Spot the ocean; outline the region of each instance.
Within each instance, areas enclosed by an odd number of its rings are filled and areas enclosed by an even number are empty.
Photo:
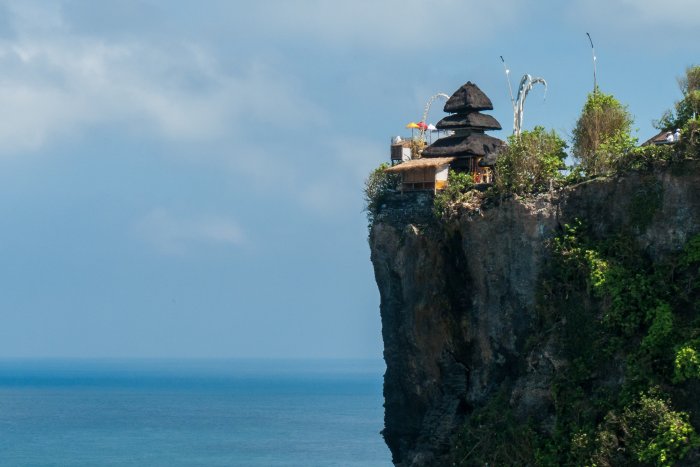
[[[371,361],[163,360],[0,360],[0,466],[370,466],[374,467],[391,466],[390,454],[379,433],[383,426],[382,385],[383,363]]]

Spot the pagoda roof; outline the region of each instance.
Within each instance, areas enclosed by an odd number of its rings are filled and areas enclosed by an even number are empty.
[[[447,137],[439,139],[422,151],[422,157],[482,157],[497,152],[505,143],[500,139],[481,133],[474,133],[464,136],[462,135]]]
[[[484,110],[493,110],[493,105],[490,99],[476,85],[471,82],[467,82],[456,91],[453,94],[447,101],[444,107],[445,113],[454,113],[467,111]]]
[[[498,130],[502,129],[501,125],[493,116],[476,112],[470,112],[450,115],[444,118],[437,123],[436,128],[442,130],[451,130],[471,128],[471,129],[490,130]]]

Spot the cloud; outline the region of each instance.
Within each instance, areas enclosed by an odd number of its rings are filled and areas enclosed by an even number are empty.
[[[428,50],[456,42],[465,43],[491,35],[500,26],[515,20],[521,3],[514,0],[504,0],[496,2],[485,2],[474,0],[438,0],[427,2],[423,0],[386,0],[379,2],[371,0],[357,0],[346,2],[336,2],[320,0],[304,0],[291,2],[286,1],[256,2],[246,14],[237,16],[246,18],[251,14],[265,25],[265,33],[311,38],[325,44],[366,47],[385,50],[390,49],[412,53],[418,50]]]
[[[245,133],[245,125],[257,125],[293,127],[314,118],[323,121],[323,112],[303,97],[293,78],[266,64],[254,61],[237,65],[237,69],[224,71],[217,58],[205,47],[196,43],[175,41],[160,46],[132,39],[112,41],[72,33],[63,23],[57,11],[26,7],[15,9],[13,18],[19,34],[0,43],[0,154],[35,150],[67,134],[83,134],[98,125],[115,125],[122,130],[172,142],[207,141]]]
[[[216,245],[220,247],[239,247],[245,244],[246,238],[242,230],[234,220],[225,217],[217,216],[205,216],[190,218],[177,217],[161,207],[153,210],[135,223],[134,230],[137,236],[156,248],[161,253],[167,255],[182,255],[195,248],[208,245]]]

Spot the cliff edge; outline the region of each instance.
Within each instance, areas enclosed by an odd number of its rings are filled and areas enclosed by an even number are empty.
[[[384,437],[397,466],[470,465],[512,465],[572,462],[579,457],[613,463],[620,450],[642,461],[643,450],[625,430],[636,423],[631,413],[653,394],[688,415],[693,426],[698,426],[695,378],[677,378],[673,372],[681,341],[695,342],[680,326],[694,321],[695,288],[678,293],[681,281],[694,280],[696,272],[688,258],[688,244],[700,231],[700,161],[685,161],[643,172],[592,180],[548,194],[487,199],[480,209],[464,209],[449,221],[437,221],[432,214],[432,193],[394,193],[384,200],[370,227],[371,258],[381,299],[381,317],[387,369],[384,381],[385,413]],[[644,344],[658,322],[653,312],[662,304],[669,304],[672,330],[662,332],[661,343]],[[640,304],[628,309],[615,302],[642,282]],[[686,444],[670,454],[686,459],[694,455],[692,438]],[[599,440],[611,433],[612,448]]]

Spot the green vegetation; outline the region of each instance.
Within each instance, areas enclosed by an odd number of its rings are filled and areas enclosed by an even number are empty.
[[[595,449],[591,457],[591,466],[643,465],[670,466],[683,459],[691,448],[698,445],[697,435],[688,420],[688,413],[671,410],[669,399],[659,394],[658,390],[653,390],[647,393],[643,393],[619,415],[613,412],[608,413],[595,436]]]
[[[551,181],[562,179],[559,170],[564,168],[564,161],[567,155],[565,151],[566,143],[552,130],[548,132],[541,126],[537,126],[531,131],[523,131],[519,137],[513,136],[509,137],[507,148],[500,154],[496,164],[496,185],[499,191],[506,193],[523,193],[543,191],[548,189]]]
[[[678,80],[680,89],[683,94],[683,99],[675,103],[673,110],[667,110],[658,122],[655,122],[655,126],[661,130],[668,130],[672,131],[676,129],[683,128],[692,120],[697,119],[700,114],[700,66],[692,66],[687,68],[684,76]]]
[[[600,238],[583,222],[577,221],[564,226],[562,233],[550,241],[551,254],[542,274],[538,303],[539,322],[529,344],[546,342],[554,330],[557,337],[556,345],[569,362],[554,374],[551,388],[556,417],[553,426],[541,421],[519,419],[513,415],[507,398],[496,394],[488,406],[474,410],[458,439],[453,458],[456,465],[522,465],[633,466],[671,466],[683,459],[692,449],[700,447],[700,440],[690,419],[690,413],[699,413],[700,405],[692,395],[700,379],[700,236],[689,239],[684,250],[662,262],[653,261],[635,244],[634,221],[622,226],[616,235]],[[509,394],[507,381],[501,391]]]
[[[450,170],[448,174],[448,183],[446,188],[435,195],[433,207],[433,212],[438,219],[443,218],[446,214],[450,206],[465,201],[469,198],[469,191],[473,188],[474,184],[472,176],[466,173]]]
[[[662,264],[655,264],[636,247],[632,235],[625,233],[603,240],[595,240],[587,227],[579,222],[565,227],[563,234],[552,241],[552,269],[545,280],[549,300],[541,305],[543,321],[555,325],[560,319],[576,321],[570,335],[579,332],[579,337],[562,343],[574,364],[557,378],[557,422],[559,459],[586,459],[585,465],[672,465],[699,443],[686,412],[674,410],[673,396],[680,390],[673,384],[700,375],[689,342],[700,330],[693,313],[700,300],[683,286],[697,274],[698,261],[689,262],[683,258],[696,258],[698,237],[692,240],[684,252]],[[615,362],[619,365],[623,382],[617,390],[600,391],[595,381],[597,373],[614,372]],[[584,433],[589,444],[572,445],[573,435]],[[593,320],[586,326],[581,328],[582,320]],[[576,412],[566,407],[578,407]],[[629,227],[635,228],[633,219]],[[653,207],[646,214],[652,215]],[[678,267],[685,261],[686,267]]]
[[[638,171],[653,171],[655,167],[681,159],[680,154],[685,153],[682,151],[676,151],[674,147],[670,145],[663,145],[659,146],[653,145],[647,145],[633,148],[621,154],[616,155],[611,162],[613,172],[620,175],[633,170]]]
[[[674,367],[673,382],[678,383],[686,381],[690,379],[696,379],[700,378],[700,357],[697,350],[697,342],[687,343],[678,349],[675,356]]]
[[[678,80],[681,91],[683,95],[682,99],[674,104],[674,108],[665,112],[659,121],[655,122],[655,126],[661,130],[668,131],[675,131],[675,129],[681,129],[681,146],[692,150],[696,155],[700,155],[700,66],[695,65],[687,68],[684,76]]]
[[[589,94],[580,116],[573,131],[573,143],[572,152],[586,175],[591,176],[601,175],[610,172],[616,159],[623,156],[634,148],[636,144],[636,140],[630,136],[631,127],[633,120],[626,107],[611,95],[597,90]]]
[[[383,163],[371,172],[365,181],[364,191],[365,211],[366,211],[369,225],[373,223],[374,219],[377,214],[382,203],[385,200],[388,193],[398,188],[400,180],[400,175],[387,173],[386,169],[390,167],[388,163]]]

